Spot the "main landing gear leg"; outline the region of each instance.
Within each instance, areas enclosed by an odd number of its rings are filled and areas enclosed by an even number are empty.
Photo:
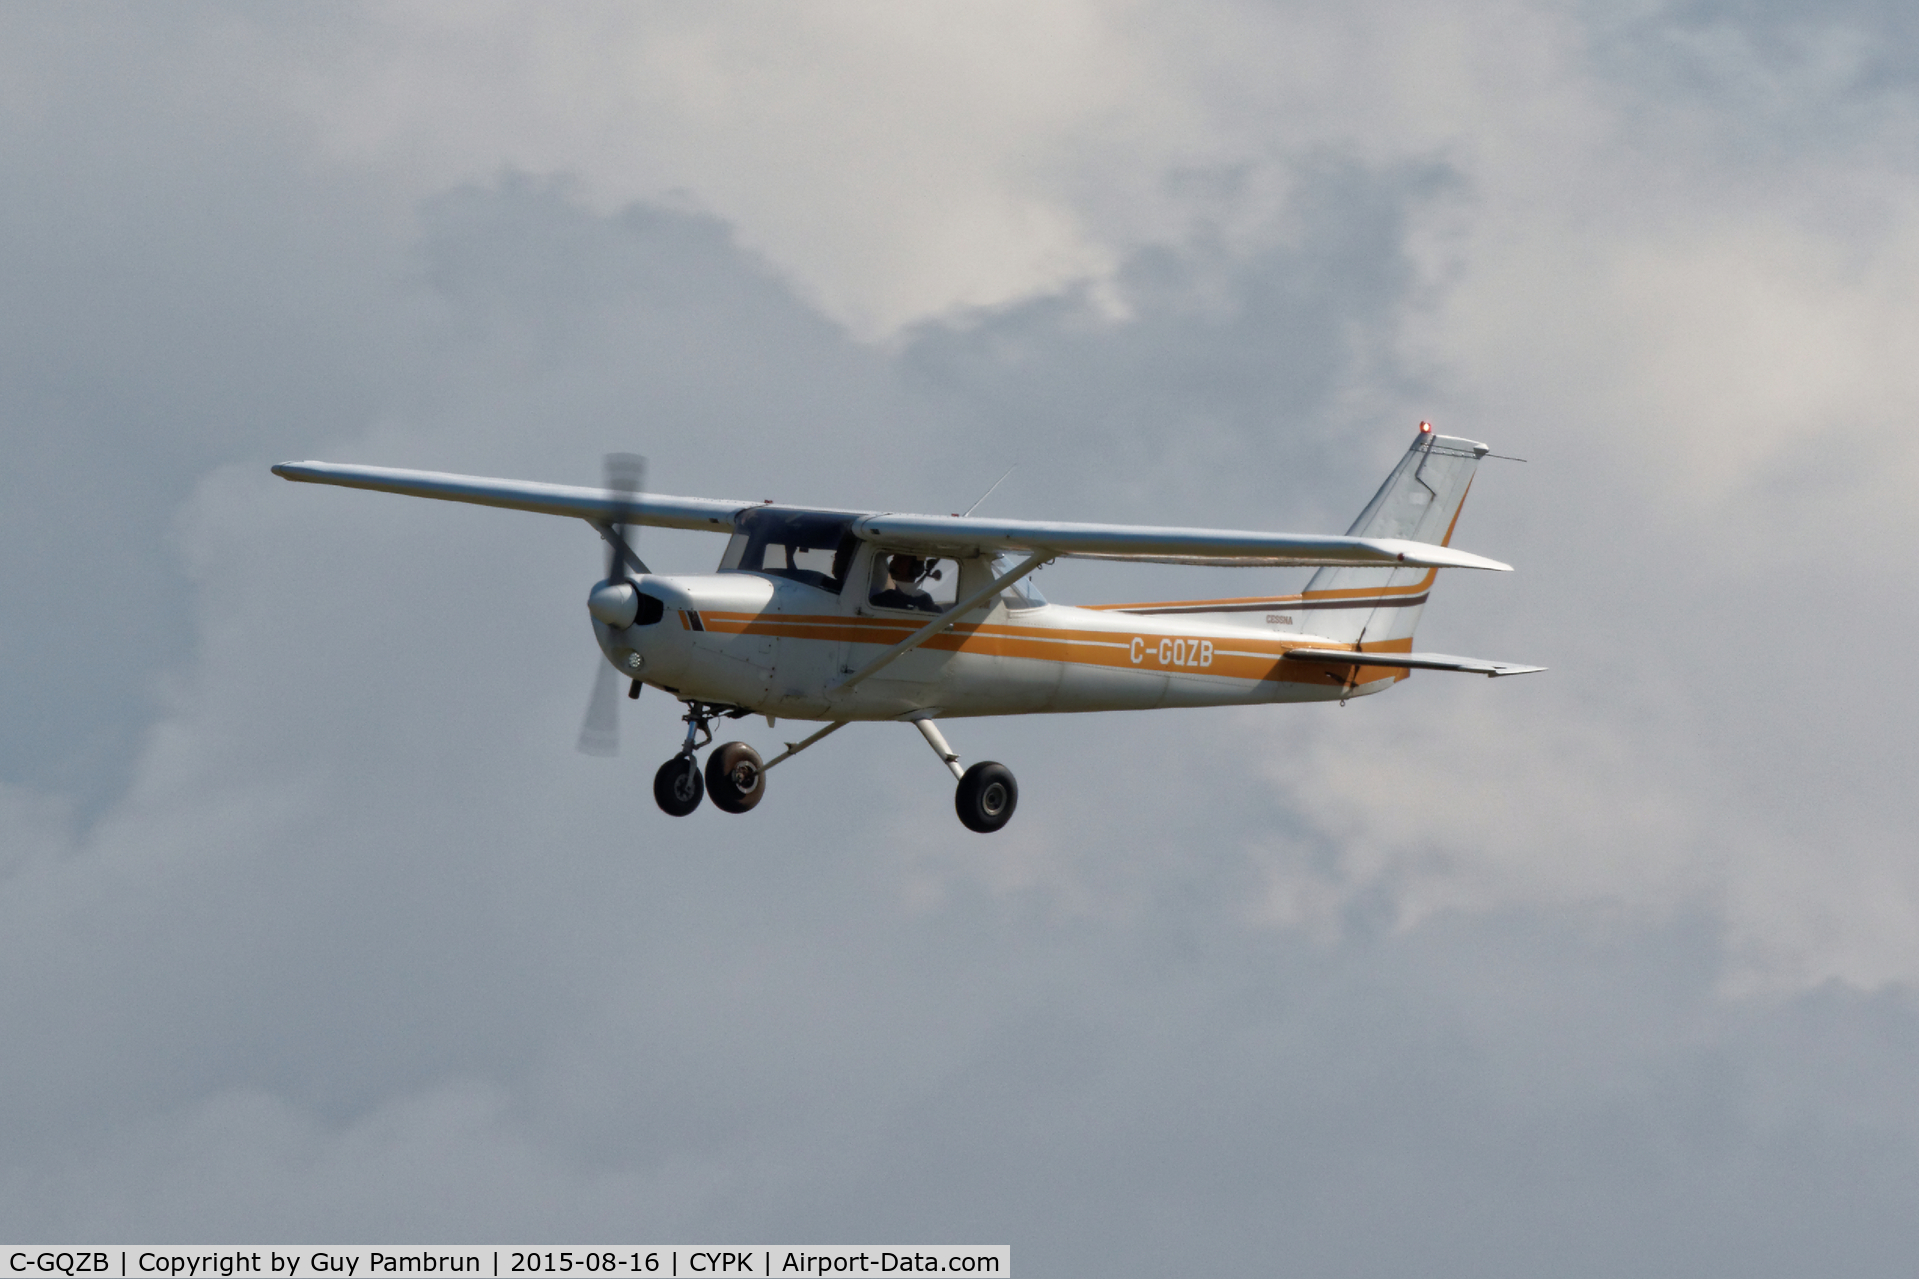
[[[1005,826],[1015,812],[1018,796],[1017,784],[1011,771],[998,762],[982,761],[962,770],[958,758],[931,717],[921,717],[913,721],[930,746],[958,780],[955,799],[956,812],[963,824],[977,833],[992,833]]]
[[[959,764],[959,757],[952,749],[931,717],[914,720],[915,725],[931,747],[958,780],[964,777],[964,772]]]

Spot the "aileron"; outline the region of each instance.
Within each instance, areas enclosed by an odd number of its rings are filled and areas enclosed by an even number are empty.
[[[274,465],[273,473],[289,481],[332,485],[584,519],[593,523],[604,523],[623,513],[629,522],[656,526],[731,532],[736,513],[759,503],[682,497],[654,494],[623,495],[604,489],[405,469],[308,461]]]

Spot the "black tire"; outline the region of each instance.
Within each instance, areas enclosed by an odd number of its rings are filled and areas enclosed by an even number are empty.
[[[977,833],[992,833],[1004,827],[1011,818],[1017,806],[1018,788],[1012,772],[1002,764],[983,760],[967,769],[958,783],[955,803],[959,818],[964,825]]]
[[[761,758],[754,749],[742,742],[729,742],[713,750],[708,757],[705,769],[706,790],[713,804],[724,812],[736,814],[747,812],[759,803],[765,792],[764,772]]]
[[[670,758],[657,772],[654,782],[654,794],[659,807],[668,814],[678,817],[689,815],[699,807],[705,792],[698,763],[691,755]]]

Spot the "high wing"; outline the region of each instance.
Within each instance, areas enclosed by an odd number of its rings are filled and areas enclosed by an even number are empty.
[[[414,470],[308,461],[283,463],[271,468],[274,474],[291,481],[333,485],[579,518],[598,525],[621,515],[627,523],[729,532],[739,510],[762,505],[756,502],[677,497],[658,494],[620,494],[602,489]]]
[[[1187,564],[1258,567],[1366,565],[1470,568],[1511,571],[1510,565],[1440,545],[1401,539],[1271,533],[1226,530],[876,514],[856,522],[853,531],[866,540],[947,553],[1013,550],[1029,552],[1050,551],[1058,556]]]
[[[965,555],[1010,551],[1055,556],[1243,566],[1366,566],[1455,567],[1510,571],[1509,565],[1437,544],[1397,539],[874,513],[836,512],[852,518],[852,531],[862,539],[927,554]],[[601,489],[413,470],[307,461],[273,466],[273,473],[291,481],[325,484],[579,518],[598,525],[621,515],[628,523],[728,532],[743,509],[762,509],[763,503],[644,494],[624,495]]]
[[[1547,668],[1434,653],[1375,653],[1344,649],[1293,648],[1285,652],[1285,659],[1337,665],[1451,671],[1498,677],[1543,671]]]

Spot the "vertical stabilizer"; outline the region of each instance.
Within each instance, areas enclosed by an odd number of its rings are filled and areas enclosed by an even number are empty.
[[[1418,437],[1348,532],[1352,536],[1395,538],[1447,545],[1480,458],[1490,450],[1487,444],[1436,434],[1423,422]],[[1367,648],[1386,641],[1409,641],[1438,570],[1424,568],[1322,568],[1310,580],[1298,604],[1297,630],[1343,643],[1363,641]]]

